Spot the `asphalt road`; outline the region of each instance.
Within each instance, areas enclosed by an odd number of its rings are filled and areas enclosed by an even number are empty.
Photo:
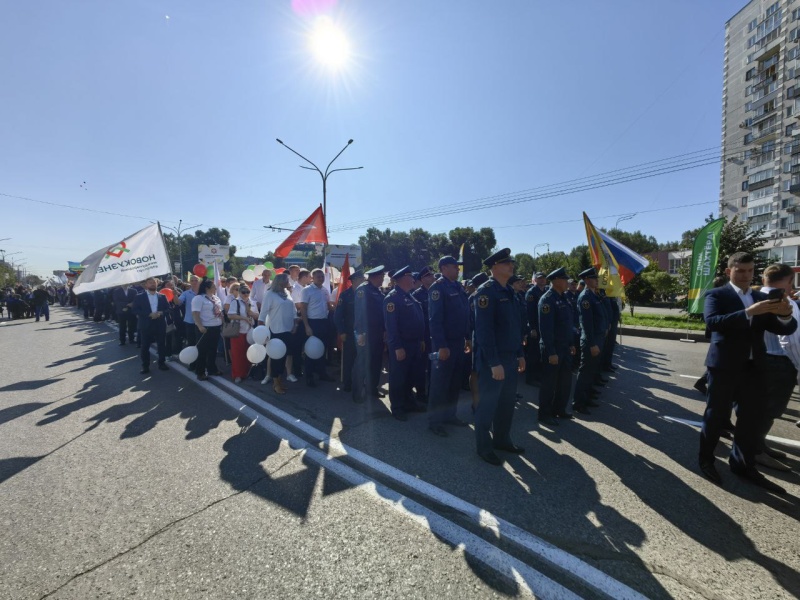
[[[725,482],[721,489],[704,480],[696,471],[697,429],[672,419],[699,420],[703,404],[690,379],[701,374],[706,345],[625,337],[618,361],[620,367],[591,416],[552,430],[535,424],[537,389],[522,384],[513,436],[528,451],[497,469],[477,459],[471,429],[454,430],[448,439],[428,433],[424,414],[415,415],[405,424],[393,420],[383,404],[356,405],[332,383],[313,390],[297,383],[281,398],[254,380],[238,386],[220,380],[200,385],[179,366],[143,378],[133,347],[117,347],[115,333],[105,325],[86,322],[70,309],[54,309],[51,323],[9,322],[0,324],[0,545],[0,598],[272,598],[345,597],[417,598],[566,597],[734,598],[795,598],[800,590],[800,541],[796,538],[800,505],[800,476],[766,472],[790,491],[786,497],[773,496],[734,477],[719,463]],[[790,464],[800,467],[800,404],[795,398],[772,434],[789,440]],[[468,393],[462,394],[461,418],[469,418]]]

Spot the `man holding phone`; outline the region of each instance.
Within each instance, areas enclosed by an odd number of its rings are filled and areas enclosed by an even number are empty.
[[[768,332],[764,334],[766,353],[764,360],[765,378],[764,382],[765,402],[765,413],[759,428],[758,435],[759,447],[755,458],[757,463],[766,467],[782,471],[792,470],[789,466],[780,461],[787,457],[783,452],[769,448],[766,444],[766,437],[776,419],[781,417],[787,406],[797,381],[800,364],[800,329],[789,335],[778,335]],[[791,298],[793,291],[794,273],[791,267],[785,264],[773,264],[766,268],[762,277],[764,285],[760,291],[767,293],[767,298],[774,302],[779,302],[785,297]],[[795,301],[790,301],[795,320],[800,320],[800,309]]]
[[[739,251],[729,258],[726,273],[731,283],[705,292],[704,319],[711,336],[706,362],[708,373],[707,405],[703,418],[699,451],[699,466],[702,473],[715,484],[722,485],[722,479],[716,469],[714,453],[722,430],[728,419],[732,406],[736,407],[737,420],[729,463],[732,473],[773,493],[786,494],[785,490],[762,475],[756,468],[756,455],[760,450],[759,433],[763,427],[767,406],[762,402],[766,369],[765,331],[786,336],[797,331],[797,322],[792,315],[792,306],[787,298],[770,300],[766,293],[750,290],[755,268],[753,255]]]

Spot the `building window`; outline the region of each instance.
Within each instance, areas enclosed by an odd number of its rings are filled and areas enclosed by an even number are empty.
[[[742,175],[747,175],[747,166],[744,166],[743,169]]]
[[[748,198],[746,197],[742,197],[740,206],[742,207],[746,207],[747,206]]]
[[[748,187],[748,181],[743,181],[742,184],[741,190],[743,191],[747,191]]]
[[[788,218],[786,217],[784,217],[780,219],[780,223],[779,228],[782,229],[786,229],[788,225]]]

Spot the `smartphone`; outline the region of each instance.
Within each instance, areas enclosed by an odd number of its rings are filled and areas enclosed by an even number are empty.
[[[767,296],[768,300],[782,300],[784,295],[784,289],[773,289],[768,292]]]

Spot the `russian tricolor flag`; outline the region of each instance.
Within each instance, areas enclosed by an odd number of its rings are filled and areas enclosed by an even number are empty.
[[[624,286],[627,285],[632,279],[649,265],[648,259],[640,255],[600,230],[597,230],[609,250],[618,264],[620,278]]]

